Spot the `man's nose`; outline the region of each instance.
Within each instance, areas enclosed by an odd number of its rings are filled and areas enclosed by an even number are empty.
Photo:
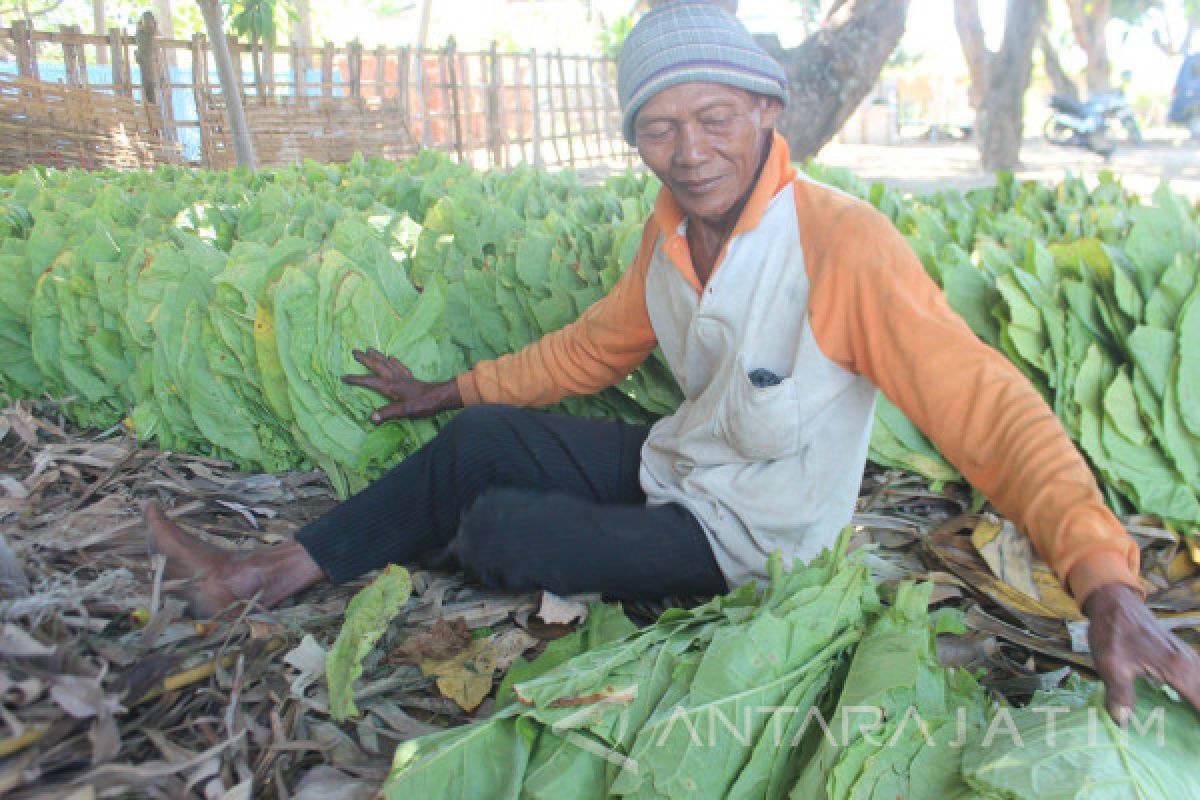
[[[707,161],[710,154],[707,140],[700,126],[690,122],[681,126],[679,134],[676,140],[675,159],[677,164],[685,166],[699,165]]]

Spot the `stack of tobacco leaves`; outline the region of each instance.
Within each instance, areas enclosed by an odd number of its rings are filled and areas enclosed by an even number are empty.
[[[1200,766],[1180,755],[1200,740],[1200,719],[1177,699],[1141,686],[1136,724],[1122,732],[1106,717],[1097,686],[1075,679],[1020,710],[992,700],[969,672],[941,666],[936,645],[938,633],[965,632],[960,614],[928,615],[932,585],[902,582],[889,602],[882,602],[862,558],[844,553],[845,536],[836,551],[786,572],[777,556],[770,563],[771,582],[760,595],[751,583],[692,610],[668,609],[653,626],[627,631],[602,606],[577,636],[556,642],[538,661],[512,672],[499,700],[513,699],[488,721],[412,740],[399,747],[385,793],[388,798],[676,798],[972,798],[1041,798],[1052,785],[1072,797],[1200,797]],[[1050,704],[1060,710],[1061,738],[1037,716]]]

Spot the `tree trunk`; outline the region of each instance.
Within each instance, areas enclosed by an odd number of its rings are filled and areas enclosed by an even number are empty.
[[[302,48],[309,48],[313,46],[313,28],[311,6],[311,0],[297,0],[296,4],[297,18],[295,23],[296,27],[293,41]]]
[[[229,46],[225,35],[222,15],[221,0],[198,0],[204,20],[218,74],[238,164],[252,170],[256,169],[253,147],[245,117],[241,93],[235,74]]]
[[[163,38],[173,39],[175,35],[171,0],[154,0],[154,15],[157,21],[159,36]],[[177,66],[175,48],[164,48],[163,52],[168,68]]]
[[[993,53],[984,46],[979,23],[978,0],[955,0],[955,21],[973,83],[983,88],[973,91],[977,99],[977,138],[982,166],[988,171],[1011,170],[1019,166],[1019,155],[1023,131],[1023,101],[1032,75],[1032,52],[1046,12],[1046,0],[1007,0],[1004,35],[1000,51]]]
[[[788,142],[794,159],[803,160],[816,154],[838,131],[875,85],[882,68],[904,32],[910,0],[850,0],[835,4],[821,29],[796,48],[786,50],[759,39],[784,67],[790,86],[789,102],[776,125]]]
[[[1079,93],[1078,88],[1072,79],[1067,75],[1060,62],[1056,51],[1044,29],[1039,38],[1039,45],[1042,52],[1045,70],[1052,85],[1055,95],[1064,96],[1074,100],[1079,100]]]
[[[95,34],[103,36],[107,34],[107,16],[104,0],[93,0],[93,8],[94,30]],[[108,64],[108,51],[106,47],[101,46],[96,48],[96,63],[102,65]]]
[[[432,10],[432,0],[421,0],[418,22],[417,49],[422,52],[426,49],[428,41]]]
[[[1107,25],[1111,17],[1111,0],[1068,0],[1068,4],[1074,37],[1087,56],[1086,80],[1089,97],[1107,91],[1110,87],[1110,64],[1107,51],[1106,34]]]
[[[1023,133],[1023,100],[1031,78],[1033,46],[1045,12],[1045,0],[1009,0],[1006,12],[1004,40],[1000,51],[993,62],[978,119],[980,153],[983,167],[988,171],[1013,170],[1019,165],[1019,156]]]
[[[969,85],[968,90],[969,105],[979,114],[985,90],[988,83],[989,71],[993,55],[986,47],[985,36],[976,0],[955,0],[954,9],[954,21],[968,70]]]
[[[154,0],[154,13],[157,18],[160,34],[166,38],[174,38],[174,33],[173,14],[171,0]]]

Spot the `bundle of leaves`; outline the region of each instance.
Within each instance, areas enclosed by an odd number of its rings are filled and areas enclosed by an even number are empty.
[[[583,629],[551,644],[538,660],[515,666],[497,692],[498,711],[489,719],[408,741],[398,748],[384,794],[390,798],[788,798],[792,800],[893,800],[897,797],[1028,800],[1050,797],[1098,798],[1199,797],[1200,769],[1189,755],[1200,741],[1200,719],[1179,699],[1141,685],[1133,724],[1123,731],[1106,715],[1101,688],[1073,676],[1062,688],[1037,694],[1025,709],[994,703],[971,674],[939,664],[935,638],[940,633],[965,632],[954,613],[928,614],[931,584],[901,583],[890,602],[882,602],[861,559],[838,550],[785,571],[777,554],[770,559],[770,583],[759,593],[751,583],[691,610],[669,609],[652,625],[637,630],[616,608],[597,604]]]

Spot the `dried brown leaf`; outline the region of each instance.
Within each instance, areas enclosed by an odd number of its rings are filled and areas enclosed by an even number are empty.
[[[439,660],[450,659],[467,648],[471,641],[470,632],[466,622],[462,618],[450,620],[443,617],[438,619],[427,632],[421,633],[408,637],[394,650],[395,658],[413,663],[419,663],[428,659]]]

